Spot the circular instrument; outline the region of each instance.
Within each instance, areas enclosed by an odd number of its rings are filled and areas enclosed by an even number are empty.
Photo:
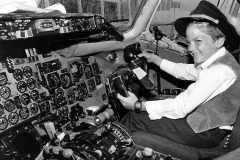
[[[8,122],[6,118],[4,117],[0,117],[0,130],[5,130],[7,128],[8,124]]]
[[[24,81],[20,81],[16,84],[18,85],[16,86],[18,91],[21,93],[23,93],[27,91],[27,85]]]
[[[30,103],[30,110],[32,114],[33,115],[37,114],[39,109],[38,110],[38,105],[36,103],[32,103],[31,105]]]
[[[4,103],[4,107],[6,111],[11,112],[16,108],[16,103],[11,99],[7,99]]]
[[[4,85],[7,84],[7,79],[8,81],[6,74],[7,73],[0,73],[0,85]]]
[[[29,78],[28,80],[27,78],[27,84],[28,88],[32,90],[33,89],[36,87],[36,82],[33,78]]]
[[[31,99],[30,100],[30,95],[26,93],[22,94],[20,97],[21,101],[24,105],[28,105],[30,103]]]
[[[11,112],[8,116],[8,120],[12,125],[16,124],[19,120],[19,115],[15,112]]]
[[[33,74],[32,68],[28,66],[25,66],[23,69],[23,73],[25,77],[30,78]]]
[[[6,86],[2,86],[0,89],[0,96],[5,99],[8,99],[10,97],[11,93],[11,89],[10,88]]]
[[[30,92],[30,96],[33,101],[37,101],[39,98],[39,92],[37,90],[33,90]]]
[[[29,117],[30,113],[28,108],[26,107],[24,107],[20,109],[19,112],[19,116],[23,119],[27,119]]]
[[[18,81],[22,80],[23,78],[23,71],[20,69],[15,69],[13,73],[13,77]]]

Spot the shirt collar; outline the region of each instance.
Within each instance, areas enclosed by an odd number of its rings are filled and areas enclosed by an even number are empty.
[[[223,47],[220,49],[214,54],[204,62],[195,68],[207,69],[206,68],[211,65],[214,61],[220,57],[225,55],[226,54],[226,50],[225,47]]]

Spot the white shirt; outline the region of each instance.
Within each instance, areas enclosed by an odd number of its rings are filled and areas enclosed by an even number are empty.
[[[177,78],[185,80],[191,80],[196,81],[190,85],[185,91],[181,93],[173,99],[158,100],[152,101],[146,101],[145,103],[148,114],[150,119],[154,120],[155,119],[160,119],[163,117],[167,117],[173,119],[177,119],[185,117],[189,113],[201,104],[206,102],[224,91],[233,84],[237,77],[231,68],[223,64],[218,64],[209,68],[206,68],[210,65],[218,58],[226,54],[226,48],[222,48],[199,66],[196,68],[194,64],[175,63],[164,59],[161,63],[161,69]]]

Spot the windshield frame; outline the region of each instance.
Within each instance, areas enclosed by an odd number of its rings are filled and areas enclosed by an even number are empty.
[[[133,20],[130,19],[131,26],[130,24],[130,27],[126,30],[122,32],[126,32],[132,29],[133,29],[134,25],[135,27],[136,22],[140,15],[144,6],[146,5],[147,0],[142,0],[140,4],[139,8]],[[130,1],[132,0],[128,0]]]

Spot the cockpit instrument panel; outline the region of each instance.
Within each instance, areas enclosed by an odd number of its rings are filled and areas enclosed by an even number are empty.
[[[66,122],[70,121],[71,108],[74,106],[79,105],[83,111],[90,106],[101,106],[106,105],[108,101],[104,83],[103,73],[96,59],[92,56],[80,58],[81,57],[66,60],[54,52],[47,57],[43,57],[42,55],[37,55],[36,61],[30,62],[23,58],[24,59],[19,60],[23,63],[13,63],[17,60],[12,58],[13,67],[13,71],[11,74],[3,64],[1,65],[0,80],[0,124],[0,134],[7,131],[13,127],[25,122],[27,120],[32,119],[36,119],[40,116],[62,112],[66,115],[62,115],[66,120]]]

